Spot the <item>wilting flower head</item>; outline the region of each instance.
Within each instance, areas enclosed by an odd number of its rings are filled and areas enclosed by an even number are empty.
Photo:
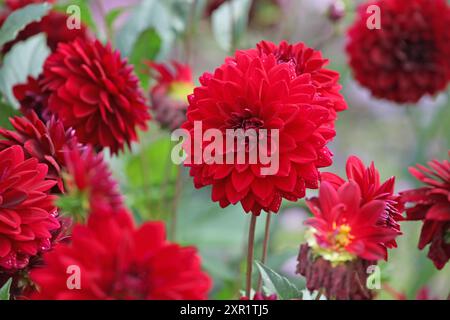
[[[450,62],[448,58],[450,54],[450,8],[445,0],[377,0],[368,2],[360,8],[358,18],[349,31],[349,42],[347,48],[351,65],[355,78],[362,85],[370,90],[374,96],[400,103],[415,103],[425,95],[433,95],[445,88],[450,80]],[[374,14],[372,10],[367,13],[367,8],[373,4],[380,8],[381,29],[372,29],[368,27]]]
[[[13,87],[13,92],[15,97],[18,101],[20,105],[20,111],[25,115],[35,112],[41,120],[45,122],[51,119],[51,113],[47,110],[48,98],[48,94],[43,91],[40,82],[42,76],[36,79],[28,75],[27,82],[22,84],[18,84]]]
[[[15,117],[9,120],[16,131],[0,128],[0,136],[6,140],[0,140],[0,150],[7,148],[14,145],[18,145],[23,146],[26,158],[35,158],[48,166],[47,179],[57,180],[60,191],[64,191],[61,175],[61,171],[65,164],[64,155],[64,148],[73,148],[77,147],[77,142],[72,129],[66,130],[62,124],[53,117],[45,123],[40,120],[34,111],[30,111],[27,116]]]
[[[121,193],[119,192],[118,183],[112,178],[111,173],[101,154],[96,154],[90,145],[83,148],[71,149],[65,149],[66,172],[63,175],[66,188],[66,194],[61,196],[58,204],[64,212],[72,215],[76,220],[83,221],[88,212],[101,212],[105,210],[96,210],[97,207],[108,208],[108,212],[118,211],[123,208],[123,202]]]
[[[35,299],[155,299],[171,300],[178,299],[206,299],[211,286],[211,280],[201,269],[200,257],[194,247],[184,247],[166,240],[164,224],[160,222],[147,222],[137,229],[133,226],[129,212],[123,211],[121,213],[112,215],[103,214],[90,216],[88,225],[79,225],[74,228],[71,244],[62,244],[44,256],[45,264],[43,268],[31,271],[31,278],[39,288],[39,292],[31,297]],[[77,273],[80,277],[80,290],[70,290],[67,286],[67,271],[69,266],[76,266],[74,277]],[[77,286],[76,278],[71,285]],[[94,218],[101,216],[101,219]]]
[[[434,160],[428,163],[429,168],[417,164],[417,168],[411,167],[409,170],[412,175],[426,185],[420,188],[401,192],[401,199],[406,203],[412,205],[406,209],[407,220],[422,220],[423,224],[419,242],[419,250],[430,244],[428,255],[438,269],[442,269],[450,258],[450,163],[447,159],[442,161]]]
[[[386,202],[382,200],[370,200],[362,205],[362,194],[359,186],[355,181],[350,181],[343,184],[336,190],[329,182],[323,181],[320,186],[319,197],[308,200],[307,203],[314,216],[305,222],[310,227],[306,234],[307,244],[302,245],[298,259],[298,272],[306,277],[308,290],[325,289],[327,298],[334,297],[338,299],[366,299],[371,298],[371,294],[365,285],[367,277],[366,268],[381,259],[387,259],[386,243],[393,240],[399,233],[387,227],[378,225],[380,218],[385,212]]]
[[[170,130],[174,130],[180,127],[186,118],[186,112],[188,105],[187,96],[192,93],[194,86],[192,76],[192,72],[189,65],[184,65],[174,60],[171,65],[153,63],[148,63],[150,67],[157,72],[156,79],[157,83],[153,86],[151,93],[152,109],[154,113],[155,119],[162,127]]]
[[[20,146],[16,145],[0,151],[0,267],[8,270],[15,269],[22,269],[28,265],[30,257],[51,248],[51,232],[59,228],[59,224],[56,218],[56,209],[53,203],[55,196],[49,195],[49,191],[57,182],[53,180],[47,180],[47,166],[41,163],[35,158],[26,159],[24,149]]]
[[[346,166],[347,179],[356,182],[359,186],[361,193],[362,200],[361,205],[373,200],[382,200],[386,202],[385,210],[377,223],[378,225],[390,228],[396,231],[400,234],[400,224],[397,222],[403,220],[401,213],[403,210],[402,205],[399,200],[399,196],[394,194],[395,177],[391,177],[383,183],[380,182],[380,175],[373,162],[367,168],[360,159],[355,156],[350,156],[347,161]],[[335,174],[326,172],[321,174],[321,179],[330,183],[336,190],[345,183],[345,180]],[[392,242],[387,243],[387,247],[396,247],[396,243],[394,239]]]
[[[256,53],[263,58],[267,55],[274,55],[278,63],[287,63],[295,72],[297,76],[307,74],[311,74],[311,82],[316,88],[317,92],[317,96],[327,98],[326,106],[330,109],[330,120],[332,125],[337,116],[336,113],[347,109],[347,105],[340,91],[342,87],[338,82],[340,76],[338,72],[325,68],[328,63],[328,59],[324,59],[321,52],[308,47],[303,43],[290,44],[283,40],[278,46],[268,41],[261,41],[257,46]]]
[[[110,45],[104,46],[98,41],[86,41],[82,39],[78,39],[68,44],[61,44],[55,52],[47,58],[44,67],[42,84],[44,89],[50,93],[48,107],[51,112],[55,113],[65,126],[74,128],[81,143],[90,143],[97,149],[109,147],[114,154],[123,149],[125,144],[129,145],[133,141],[137,140],[136,127],[146,129],[146,121],[150,118],[144,98],[139,89],[137,77],[133,73],[132,66],[122,59],[118,51],[112,51]]]
[[[318,168],[328,166],[332,163],[331,154],[326,145],[336,132],[329,126],[331,107],[334,103],[333,99],[313,81],[314,76],[307,70],[303,74],[298,73],[291,62],[280,59],[278,55],[269,52],[260,56],[255,49],[241,51],[237,51],[235,57],[229,58],[213,74],[205,73],[200,79],[201,86],[194,89],[194,93],[189,98],[187,120],[182,127],[190,131],[192,145],[199,143],[194,135],[196,122],[202,124],[202,133],[209,129],[218,130],[225,146],[227,140],[234,141],[229,132],[237,133],[248,138],[243,144],[220,148],[212,155],[235,160],[221,163],[208,159],[192,159],[195,152],[192,148],[186,147],[191,169],[190,173],[194,178],[194,183],[197,188],[212,185],[212,201],[218,201],[222,207],[240,202],[245,211],[259,216],[261,210],[278,212],[283,198],[294,201],[305,196],[305,188],[317,188],[319,179]],[[274,166],[269,174],[263,171],[271,167],[261,157],[261,151],[267,155],[279,159],[278,167]],[[268,145],[260,144],[258,159],[250,160],[250,154],[256,150],[252,144],[252,139],[254,144],[265,140]],[[245,161],[236,159],[245,152]],[[203,147],[207,147],[211,142],[203,141]],[[279,143],[275,139],[278,133]]]
[[[20,31],[15,39],[5,44],[1,51],[4,54],[8,52],[17,42],[25,40],[39,33],[46,33],[47,44],[51,51],[55,51],[59,43],[68,43],[78,38],[89,39],[90,37],[88,30],[84,24],[80,24],[80,28],[69,29],[67,26],[67,21],[69,16],[63,13],[55,11],[51,11],[38,22],[34,22],[28,25],[21,31]],[[7,17],[12,11],[8,11],[0,16],[0,26],[3,24]],[[33,1],[36,2],[45,2],[43,1]],[[18,8],[10,8],[14,10]]]

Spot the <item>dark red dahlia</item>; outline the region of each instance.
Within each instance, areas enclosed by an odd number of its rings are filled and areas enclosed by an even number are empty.
[[[323,181],[320,186],[319,197],[308,200],[307,203],[314,216],[305,222],[310,226],[306,233],[307,244],[302,244],[299,255],[297,272],[306,277],[306,285],[309,290],[325,289],[326,298],[347,299],[372,299],[372,293],[366,286],[366,281],[368,276],[367,267],[376,264],[379,259],[387,259],[386,244],[395,239],[399,232],[387,227],[378,225],[378,221],[385,212],[386,202],[382,200],[371,200],[362,205],[362,193],[358,184],[352,180],[341,185],[337,190],[328,181]]]
[[[6,140],[0,140],[0,151],[14,145],[19,145],[23,147],[26,158],[35,158],[47,165],[48,169],[47,179],[57,180],[60,191],[64,190],[62,182],[61,171],[65,164],[64,155],[64,148],[73,148],[78,145],[72,129],[65,130],[61,122],[52,117],[45,125],[32,110],[27,116],[19,117],[13,117],[10,121],[16,131],[11,131],[0,127],[0,136]]]
[[[42,121],[46,122],[51,119],[51,114],[47,108],[48,94],[43,91],[40,82],[42,75],[37,79],[30,76],[28,76],[26,83],[15,85],[13,88],[13,92],[15,97],[18,101],[20,105],[20,110],[24,115],[28,115],[30,113],[35,112],[39,117]]]
[[[147,222],[137,229],[133,226],[129,212],[123,211],[116,215],[100,214],[91,215],[87,225],[79,225],[74,228],[71,244],[62,244],[44,256],[45,266],[31,271],[31,277],[40,289],[38,293],[30,297],[34,299],[153,299],[157,300],[194,299],[206,299],[211,286],[211,280],[201,269],[200,257],[194,247],[184,247],[166,240],[164,223],[158,222]],[[80,283],[80,289],[73,288],[69,289],[67,285],[67,271],[70,266],[75,266],[79,267]],[[94,218],[101,216],[101,219]]]
[[[266,41],[261,41],[257,46],[257,52],[262,57],[269,55],[274,55],[279,63],[287,63],[290,67],[294,69],[297,76],[304,74],[310,74],[312,83],[316,88],[317,92],[317,96],[327,98],[327,106],[330,111],[330,121],[333,122],[337,117],[336,113],[347,109],[347,105],[340,91],[342,87],[339,83],[339,73],[324,67],[328,64],[328,59],[324,59],[321,52],[308,47],[303,43],[290,44],[283,40],[278,46],[273,43]]]
[[[428,168],[419,164],[416,168],[412,167],[409,169],[411,174],[426,185],[421,188],[405,191],[400,193],[402,201],[412,206],[406,208],[406,215],[408,220],[423,220],[423,225],[419,242],[419,250],[430,244],[428,255],[438,269],[442,269],[450,258],[450,163],[447,159],[442,161],[434,160],[428,163]]]
[[[355,182],[358,184],[361,191],[362,200],[361,205],[363,205],[372,200],[381,200],[386,202],[386,208],[384,212],[380,217],[378,225],[390,228],[396,231],[400,234],[400,224],[397,222],[403,220],[402,214],[403,208],[399,196],[394,194],[395,181],[395,177],[392,177],[382,183],[380,181],[380,175],[373,162],[367,168],[360,159],[355,156],[350,156],[347,161],[346,166],[347,179]],[[332,184],[336,190],[347,181],[332,173],[321,173],[321,181],[326,181]],[[397,246],[395,240],[386,244],[390,248]]]
[[[157,82],[153,87],[151,91],[151,99],[152,105],[151,109],[153,110],[155,120],[160,124],[162,128],[166,128],[172,130],[179,128],[186,119],[186,112],[188,105],[187,96],[192,93],[194,86],[191,69],[188,65],[184,65],[178,62],[174,61],[170,65],[154,63],[148,63],[150,67],[158,73],[155,76]]]
[[[213,156],[224,159],[223,163],[209,159],[192,159],[196,156],[193,148],[186,147],[188,158],[187,165],[191,167],[190,173],[194,178],[194,183],[197,189],[212,184],[212,200],[219,202],[222,207],[240,202],[245,211],[259,216],[261,210],[278,212],[283,198],[294,201],[305,196],[305,188],[317,188],[319,176],[318,168],[328,166],[332,163],[331,154],[326,145],[336,133],[329,125],[331,98],[319,93],[310,73],[298,75],[290,63],[281,63],[275,54],[268,54],[261,57],[252,50],[238,51],[235,57],[229,59],[212,74],[206,73],[200,78],[201,86],[196,88],[190,97],[187,120],[182,127],[190,132],[192,145],[199,144],[194,133],[197,124],[201,123],[200,135],[212,129],[218,130],[224,142],[230,139],[230,131],[246,136],[254,142],[264,139],[268,141],[266,150],[269,156],[278,156],[279,163],[273,172],[265,173],[261,170],[270,167],[260,157],[255,161],[251,161],[251,153],[256,150],[251,141],[218,150]],[[201,145],[204,149],[209,147],[210,141],[202,141]],[[239,161],[239,155],[245,154],[245,161]],[[279,138],[278,145],[274,138],[277,133]],[[227,162],[224,158],[233,159]],[[260,145],[259,151],[265,147]]]
[[[450,8],[445,0],[377,0],[368,2],[360,8],[358,18],[349,31],[349,42],[347,48],[350,62],[355,78],[362,85],[370,90],[374,96],[400,103],[415,103],[425,95],[433,95],[445,89],[450,79],[450,62],[448,58],[450,54]],[[370,29],[367,24],[373,21],[369,17],[373,15],[373,11],[366,12],[369,5],[376,5],[380,8],[381,16],[381,29]]]
[[[83,221],[89,211],[100,212],[103,210],[96,210],[98,206],[109,208],[108,211],[116,211],[123,208],[123,201],[121,193],[119,191],[118,183],[112,178],[111,173],[101,153],[97,154],[89,145],[83,148],[71,149],[65,149],[65,155],[66,171],[64,175],[64,182],[67,190],[65,195],[61,196],[61,207],[66,213],[70,213],[74,216],[75,220]]]
[[[26,159],[25,152],[21,146],[16,145],[0,151],[0,267],[8,270],[15,269],[21,269],[27,266],[31,257],[51,248],[52,231],[57,230],[60,226],[56,217],[57,212],[54,204],[55,196],[49,195],[49,191],[57,182],[53,180],[47,180],[47,166],[34,158]]]
[[[50,11],[48,15],[44,17],[38,22],[34,22],[28,25],[21,31],[19,33],[15,39],[5,44],[2,49],[3,54],[7,53],[17,42],[25,40],[39,33],[45,33],[47,36],[47,44],[52,51],[55,51],[59,43],[67,43],[79,38],[85,39],[86,40],[90,38],[88,30],[82,23],[80,29],[69,29],[67,26],[67,21],[68,17],[66,14],[54,11]],[[8,12],[0,17],[0,26],[3,24],[10,12]]]
[[[137,140],[136,128],[147,129],[146,123],[150,118],[144,98],[139,89],[138,78],[134,75],[132,66],[120,57],[120,52],[112,50],[110,45],[104,46],[98,41],[86,41],[82,39],[78,39],[68,44],[61,44],[53,54],[47,58],[44,67],[42,84],[44,89],[50,93],[48,104],[49,110],[57,115],[66,127],[73,127],[80,142],[92,144],[98,149],[109,147],[114,154],[123,149],[125,144],[129,146],[131,142]]]

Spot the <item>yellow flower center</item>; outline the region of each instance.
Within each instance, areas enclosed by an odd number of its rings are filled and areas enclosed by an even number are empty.
[[[170,84],[168,92],[168,94],[172,99],[185,102],[187,103],[187,96],[193,92],[194,87],[191,83],[187,82],[177,81],[179,82],[174,82]]]
[[[343,224],[339,226],[336,225],[336,223],[333,223],[333,232],[329,234],[330,242],[333,243],[337,250],[342,249],[349,245],[354,237],[350,232],[351,232],[351,227],[347,224]]]

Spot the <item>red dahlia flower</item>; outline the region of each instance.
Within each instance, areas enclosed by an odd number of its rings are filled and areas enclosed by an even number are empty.
[[[57,182],[46,179],[47,173],[47,166],[38,162],[35,158],[26,159],[23,148],[15,145],[0,152],[0,267],[8,270],[15,269],[21,269],[27,266],[30,258],[43,251],[50,249],[52,236],[51,232],[59,228],[59,224],[56,218],[57,211],[53,203],[55,196],[49,195],[49,191]]]
[[[386,243],[392,241],[399,233],[387,227],[378,225],[378,221],[385,212],[386,202],[382,200],[371,200],[362,205],[362,195],[359,185],[352,180],[341,185],[337,190],[328,181],[323,181],[320,186],[319,197],[308,200],[307,203],[314,216],[305,222],[311,227],[306,234],[307,244],[302,245],[298,259],[299,263],[297,272],[306,277],[307,289],[312,290],[325,289],[327,298],[333,297],[340,299],[368,299],[372,297],[370,290],[366,288],[367,273],[366,268],[381,259],[387,259]]]
[[[79,38],[85,39],[86,40],[90,38],[87,28],[82,23],[80,29],[71,29],[67,28],[67,21],[68,17],[66,14],[54,11],[51,11],[38,22],[34,22],[28,25],[21,31],[19,33],[15,39],[5,44],[1,50],[3,54],[7,53],[17,42],[25,40],[39,33],[45,33],[47,37],[47,44],[52,51],[55,51],[59,43],[67,43]],[[8,12],[0,17],[0,26],[3,24],[10,12]]]
[[[132,66],[127,64],[120,56],[119,51],[112,51],[110,45],[104,46],[98,41],[93,42],[78,39],[68,44],[61,44],[55,52],[47,58],[44,67],[42,84],[45,91],[50,93],[48,104],[49,110],[57,115],[66,127],[73,127],[80,142],[92,144],[98,149],[109,147],[114,154],[123,149],[125,144],[129,145],[133,141],[137,140],[136,127],[146,129],[146,122],[150,117],[143,97],[139,89],[137,77],[133,73]]]
[[[148,65],[157,72],[156,79],[157,82],[151,91],[152,110],[155,116],[155,120],[159,122],[162,127],[174,130],[180,127],[186,118],[186,112],[188,105],[187,97],[192,91],[194,87],[192,76],[192,72],[189,66],[173,61],[171,66],[163,64],[151,63]]]
[[[61,196],[60,205],[65,212],[70,213],[75,216],[76,220],[83,220],[89,211],[96,212],[102,210],[95,210],[99,206],[106,207],[111,211],[115,211],[120,210],[123,206],[122,194],[119,192],[118,183],[112,178],[111,173],[101,154],[96,154],[90,145],[81,149],[65,150],[66,171],[64,175],[64,181],[67,191],[65,195]]]
[[[403,220],[401,213],[403,209],[398,196],[394,194],[395,177],[390,178],[381,184],[380,179],[380,175],[373,162],[366,168],[362,161],[355,156],[350,156],[347,161],[346,168],[347,178],[357,183],[361,191],[362,200],[361,205],[363,205],[372,200],[382,200],[386,202],[386,208],[380,219],[377,223],[378,225],[390,228],[396,231],[400,234],[400,224],[397,222]],[[322,181],[326,181],[332,184],[336,190],[345,183],[345,180],[338,176],[332,173],[322,173],[321,176]],[[396,243],[394,239],[393,241],[387,244],[389,248],[396,247]]]
[[[421,188],[405,191],[400,193],[402,201],[414,205],[406,208],[407,220],[423,220],[423,225],[419,242],[419,250],[430,244],[428,255],[438,269],[442,269],[450,258],[450,162],[447,160],[442,161],[435,160],[428,162],[429,168],[418,164],[416,168],[412,167],[409,169],[411,174],[426,185]]]
[[[370,1],[360,8],[359,15],[354,25],[349,30],[349,42],[347,48],[351,65],[356,80],[369,89],[375,97],[391,100],[398,103],[415,103],[425,95],[433,95],[440,91],[444,90],[450,80],[450,62],[448,58],[450,54],[450,8],[445,0],[378,0]],[[366,10],[371,5],[377,5],[381,12],[381,29],[373,29],[368,28],[369,18],[374,13]]]
[[[249,144],[245,144],[246,159],[244,164],[236,163],[236,157],[244,148],[240,146],[229,149],[219,150],[235,159],[234,164],[219,163],[202,160],[200,164],[194,162],[192,149],[186,147],[191,169],[190,173],[194,178],[194,183],[197,188],[212,185],[212,199],[219,202],[222,207],[241,202],[244,211],[259,215],[261,210],[277,212],[283,198],[294,201],[305,196],[305,188],[317,188],[319,179],[318,168],[328,166],[332,163],[331,154],[326,145],[336,133],[329,125],[331,98],[320,93],[311,73],[297,74],[291,63],[280,61],[276,55],[268,54],[261,57],[255,54],[255,50],[237,51],[235,58],[230,58],[212,74],[206,73],[200,78],[201,86],[194,89],[194,93],[189,98],[187,120],[182,127],[190,131],[191,139],[195,145],[194,124],[201,121],[203,133],[210,128],[220,130],[225,140],[231,138],[226,134],[227,129],[240,130],[245,134],[256,132],[258,140],[264,137],[269,141],[267,149],[271,150],[270,155],[278,154],[279,167],[275,174],[263,174],[261,169],[269,167],[261,161],[250,163],[248,152],[253,149]],[[272,132],[279,132],[279,144],[271,143]],[[208,146],[209,142],[203,142],[203,146]]]
[[[72,129],[65,130],[61,122],[52,117],[46,124],[40,120],[33,110],[27,116],[19,117],[13,117],[10,121],[16,131],[11,131],[6,129],[0,128],[0,136],[6,139],[0,141],[0,150],[7,148],[14,145],[19,145],[23,147],[27,158],[35,158],[48,166],[48,171],[47,178],[58,181],[58,187],[62,192],[64,189],[62,182],[61,171],[65,164],[64,155],[64,148],[73,148],[78,145]]]
[[[43,91],[40,82],[42,76],[36,79],[28,75],[27,82],[22,84],[18,84],[13,87],[13,92],[15,97],[18,101],[20,105],[20,110],[24,115],[28,115],[30,113],[35,112],[41,120],[45,122],[51,119],[51,114],[47,108],[48,94]]]
[[[44,256],[45,266],[31,271],[31,277],[40,289],[38,293],[32,296],[33,299],[152,299],[160,300],[191,299],[206,299],[211,286],[211,280],[201,269],[200,258],[193,247],[185,247],[166,241],[164,224],[159,222],[147,222],[137,229],[133,226],[128,212],[123,211],[119,214],[113,215],[101,214],[102,218],[97,220],[98,215],[91,215],[87,225],[77,225],[74,229],[71,244],[62,244]],[[67,269],[72,266],[79,267],[80,289],[69,289],[67,285],[68,279]]]
[[[293,45],[283,41],[277,46],[273,43],[266,41],[261,41],[257,46],[256,52],[262,57],[269,55],[274,55],[279,63],[287,63],[295,72],[297,76],[304,74],[310,74],[312,83],[316,88],[318,96],[322,96],[328,99],[326,106],[330,109],[330,120],[332,125],[337,116],[336,113],[347,109],[347,105],[340,91],[342,87],[338,82],[340,76],[338,72],[324,68],[328,63],[328,59],[323,58],[321,52],[308,47],[303,43],[298,43]]]

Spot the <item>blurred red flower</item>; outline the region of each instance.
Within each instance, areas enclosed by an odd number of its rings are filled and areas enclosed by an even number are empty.
[[[314,216],[305,222],[310,227],[305,236],[308,244],[302,245],[299,255],[297,272],[306,277],[307,287],[310,291],[324,289],[327,298],[346,299],[372,299],[372,292],[365,286],[368,274],[367,267],[376,264],[379,259],[387,259],[386,244],[394,239],[399,234],[396,230],[383,226],[377,225],[386,208],[386,201],[380,200],[370,200],[362,205],[362,193],[358,184],[351,180],[341,185],[337,190],[327,181],[322,181],[319,192],[319,197],[307,200],[307,204]]]
[[[0,151],[0,267],[8,270],[25,268],[28,264],[31,257],[51,248],[52,232],[61,226],[56,218],[57,212],[54,204],[55,196],[49,195],[49,190],[55,185],[56,181],[46,179],[47,173],[47,166],[38,162],[35,158],[26,159],[24,151],[21,146],[16,145]]]
[[[166,128],[172,130],[179,128],[186,119],[186,112],[188,105],[187,96],[192,93],[194,86],[191,69],[189,65],[184,65],[174,60],[171,64],[160,64],[153,62],[148,63],[150,68],[156,72],[155,78],[156,83],[151,90],[151,100],[152,104],[151,108],[154,114],[155,120],[160,124],[162,128]]]
[[[391,177],[382,184],[380,181],[380,175],[373,162],[371,163],[369,167],[365,167],[364,163],[356,156],[352,156],[347,159],[346,167],[347,179],[356,182],[359,186],[362,198],[361,206],[373,200],[382,200],[386,202],[386,207],[384,212],[377,223],[380,226],[387,227],[398,232],[400,235],[400,224],[397,222],[403,220],[401,213],[403,212],[403,206],[399,200],[399,196],[394,194],[395,177]],[[332,184],[336,190],[347,181],[335,174],[326,172],[321,174],[322,181],[326,181]],[[392,241],[385,244],[390,248],[397,246],[395,240]]]
[[[65,129],[61,122],[60,122],[53,117],[46,123],[40,120],[34,111],[30,111],[27,116],[17,117],[9,119],[15,131],[0,128],[0,136],[6,140],[0,140],[0,151],[14,145],[20,145],[24,149],[26,158],[36,158],[42,163],[46,164],[48,168],[47,178],[58,181],[58,187],[60,191],[64,190],[61,173],[62,170],[65,165],[64,152],[64,148],[73,148],[77,147],[77,142],[72,129]]]
[[[328,166],[332,163],[331,154],[326,145],[335,135],[334,129],[329,127],[331,97],[321,94],[310,72],[298,74],[291,63],[280,61],[279,57],[272,53],[266,53],[263,57],[251,50],[236,51],[236,56],[230,58],[212,74],[206,73],[200,78],[201,86],[194,89],[194,93],[189,98],[187,120],[182,127],[190,131],[191,140],[195,140],[193,132],[195,122],[201,122],[203,132],[209,129],[221,130],[225,141],[228,129],[256,132],[258,140],[262,138],[261,129],[267,130],[267,137],[270,143],[272,130],[279,130],[279,146],[274,146],[279,158],[279,170],[273,175],[263,175],[260,169],[268,166],[259,161],[251,164],[247,156],[244,164],[195,163],[192,159],[193,150],[186,149],[190,161],[190,173],[197,189],[212,184],[212,200],[219,202],[222,208],[240,202],[245,211],[259,216],[261,210],[278,212],[283,198],[294,201],[305,196],[305,188],[317,188],[319,176],[318,168]],[[236,159],[240,147],[223,151]],[[246,145],[244,152],[248,153],[250,146]],[[209,142],[203,142],[206,147]]]
[[[40,84],[41,76],[36,79],[28,75],[27,82],[22,84],[18,84],[13,87],[13,92],[15,97],[18,101],[20,105],[20,110],[24,115],[28,115],[30,113],[35,112],[41,120],[45,122],[51,119],[51,113],[49,112],[47,107],[48,103],[48,93],[46,93],[42,90],[42,86]]]
[[[405,191],[400,193],[402,201],[413,205],[406,209],[407,220],[422,220],[423,224],[419,242],[419,250],[430,244],[428,255],[438,269],[442,269],[450,258],[450,163],[447,159],[442,161],[434,160],[428,163],[429,168],[417,164],[417,168],[411,167],[409,170],[412,175],[426,185],[421,188]]]
[[[98,41],[87,41],[78,39],[68,44],[61,44],[53,54],[48,57],[44,65],[42,84],[44,90],[49,92],[48,109],[56,114],[66,127],[73,127],[80,142],[92,144],[97,150],[108,146],[114,154],[123,149],[125,144],[129,146],[131,142],[137,140],[136,127],[147,129],[146,121],[150,118],[144,98],[139,88],[138,79],[134,74],[132,66],[120,57],[120,52],[112,50],[110,45],[104,46]]]
[[[30,4],[35,4],[47,2],[48,3],[53,3],[57,1],[55,0],[6,0],[5,2],[6,6],[12,10],[15,10],[26,6]]]
[[[65,153],[66,171],[64,175],[64,181],[66,188],[66,194],[61,196],[61,204],[62,209],[73,215],[78,220],[84,220],[88,212],[102,212],[102,210],[96,210],[97,206],[101,206],[103,208],[108,207],[110,211],[116,211],[123,208],[123,199],[118,187],[118,183],[112,178],[111,173],[101,154],[96,154],[90,145],[82,148],[72,149],[65,149]],[[75,207],[64,207],[64,198],[74,199],[69,204],[75,205]]]
[[[38,22],[34,22],[28,25],[17,35],[15,39],[5,44],[2,48],[1,52],[5,54],[17,43],[35,35],[39,33],[45,33],[47,37],[47,44],[51,51],[55,51],[59,43],[67,43],[79,38],[85,39],[86,40],[90,38],[88,30],[84,24],[81,24],[80,28],[69,29],[67,26],[67,21],[68,17],[66,14],[54,11],[51,11]],[[0,26],[3,24],[7,17],[12,11],[5,11],[0,16]]]
[[[415,103],[425,95],[433,95],[440,91],[444,90],[450,80],[450,62],[448,58],[450,54],[450,9],[445,0],[377,0],[368,2],[360,8],[358,18],[349,31],[349,42],[347,47],[350,63],[357,81],[370,90],[375,97],[391,100],[398,103]],[[381,17],[381,29],[369,29],[367,25],[369,17],[374,13],[366,10],[371,4],[380,7]]]
[[[45,267],[35,269],[31,271],[31,279],[39,286],[39,291],[30,297],[34,299],[145,299],[166,300],[185,299],[189,300],[206,299],[211,286],[211,280],[201,269],[200,257],[194,247],[184,247],[166,240],[164,224],[160,222],[147,222],[137,229],[133,226],[130,215],[126,210],[114,215],[101,214],[97,215],[91,215],[87,225],[77,225],[74,229],[71,244],[61,244],[44,256]],[[81,288],[70,290],[67,286],[67,269],[71,266],[77,266],[79,270]]]

